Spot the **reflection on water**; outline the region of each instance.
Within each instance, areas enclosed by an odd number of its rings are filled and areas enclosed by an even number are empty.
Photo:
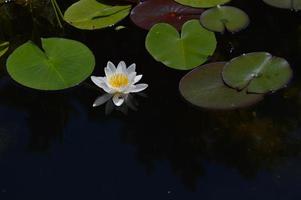
[[[12,135],[10,134],[8,130],[2,127],[0,129],[0,157],[1,159],[1,154],[5,152],[10,145],[13,139],[12,140]]]
[[[266,103],[253,109],[228,112],[192,111],[185,108],[178,108],[174,111],[175,107],[166,108],[158,113],[148,110],[149,118],[138,116],[127,124],[134,124],[134,127],[129,127],[129,131],[123,136],[125,141],[136,146],[138,150],[137,156],[139,161],[145,165],[147,169],[152,170],[156,160],[169,160],[175,175],[179,176],[185,185],[191,189],[196,188],[198,177],[205,174],[202,166],[205,161],[211,162],[232,168],[237,169],[241,175],[247,178],[255,177],[257,173],[263,170],[272,170],[287,160],[301,153],[301,138],[299,134],[301,117],[300,108],[300,104],[289,98],[284,100],[282,97],[273,97],[266,99]],[[265,111],[265,108],[273,103],[273,107],[281,106],[281,116],[277,115],[269,110]],[[155,126],[149,122],[152,118],[156,120]],[[275,104],[275,99],[280,98],[281,100]],[[180,115],[176,113],[186,113],[186,116]]]
[[[44,94],[37,92],[32,92],[25,89],[17,90],[16,85],[12,85],[6,84],[11,81],[7,79],[4,83],[2,82],[1,86],[0,93],[2,97],[0,101],[2,105],[4,105],[7,107],[12,107],[19,110],[21,112],[26,112],[27,116],[26,119],[27,125],[30,130],[29,149],[36,151],[43,151],[48,149],[51,145],[52,141],[58,138],[62,138],[63,129],[67,122],[69,117],[69,113],[73,111],[72,105],[68,100],[66,96],[62,94]]]
[[[3,58],[0,67],[0,106],[7,109],[2,115],[1,119],[5,119],[6,115],[15,115],[15,118],[11,117],[12,128],[8,128],[5,120],[0,126],[0,152],[9,151],[9,145],[19,145],[13,141],[26,141],[26,145],[20,151],[28,150],[41,153],[52,152],[54,144],[60,141],[63,146],[66,141],[64,133],[67,126],[76,126],[74,118],[82,115],[87,116],[88,120],[83,122],[82,126],[91,131],[101,135],[108,133],[98,132],[98,128],[105,126],[108,121],[117,119],[122,126],[119,136],[124,144],[134,147],[137,163],[142,164],[147,172],[151,174],[156,173],[158,161],[168,161],[173,174],[190,190],[198,190],[198,185],[207,174],[206,164],[211,163],[224,167],[230,171],[234,169],[247,180],[255,179],[262,171],[272,171],[281,167],[286,173],[291,173],[295,180],[299,178],[297,169],[301,166],[300,162],[294,166],[289,165],[291,161],[299,158],[301,151],[301,92],[300,69],[301,61],[300,57],[301,47],[301,36],[300,27],[301,21],[299,15],[285,11],[280,11],[266,6],[248,2],[248,6],[242,2],[234,2],[250,14],[252,21],[250,28],[240,34],[234,35],[219,35],[220,46],[213,60],[229,59],[246,52],[264,50],[269,51],[274,55],[285,57],[290,61],[294,70],[295,77],[289,87],[275,94],[269,95],[260,103],[252,108],[234,111],[223,112],[200,110],[190,106],[180,97],[177,87],[178,82],[185,72],[178,72],[165,68],[151,58],[144,49],[145,32],[136,29],[128,22],[128,30],[122,30],[115,32],[111,30],[88,33],[74,34],[72,29],[65,31],[73,37],[79,38],[95,51],[98,64],[97,73],[103,71],[102,67],[108,60],[117,61],[125,58],[132,62],[136,62],[150,87],[147,91],[148,98],[137,98],[138,107],[133,99],[133,105],[123,108],[127,115],[117,112],[111,112],[113,107],[106,107],[92,108],[92,103],[99,94],[86,84],[59,93],[34,91],[22,87],[13,82],[6,74]],[[25,31],[25,35],[20,36],[22,30],[11,30],[16,33],[18,40],[31,37],[31,33]],[[83,131],[83,137],[88,144],[96,142],[89,139],[92,133]],[[29,135],[23,136],[19,134],[19,126],[23,129],[28,129]],[[104,162],[102,158],[89,158],[91,163],[99,161]],[[26,115],[22,119],[17,119],[17,115]],[[84,170],[89,171],[91,167],[85,166]],[[16,20],[17,24],[27,23]],[[75,148],[68,151],[80,151]],[[95,127],[89,123],[96,123]],[[122,159],[115,156],[113,159]],[[90,148],[93,152],[98,150]],[[19,125],[25,123],[24,127]],[[95,170],[95,174],[100,173]]]
[[[124,131],[121,136],[124,143],[134,145],[137,149],[137,158],[151,174],[157,160],[168,160],[175,175],[179,177],[186,186],[192,190],[196,188],[199,177],[205,174],[203,163],[208,161],[238,170],[243,177],[250,178],[255,177],[261,170],[272,170],[293,157],[300,155],[301,151],[301,142],[300,129],[301,113],[300,88],[297,84],[277,95],[266,98],[264,102],[256,107],[244,110],[221,112],[199,110],[192,108],[179,99],[173,102],[164,102],[160,99],[149,101],[145,98],[143,111],[132,111],[129,116],[124,117],[125,123]],[[52,93],[42,93],[29,90],[13,84],[10,80],[3,79],[0,89],[1,105],[11,107],[27,114],[26,121],[30,134],[28,148],[34,151],[48,151],[51,147],[53,142],[58,140],[63,141],[64,127],[69,121],[71,115],[75,115],[79,112],[73,102],[74,100],[82,103],[83,108],[87,108],[93,98],[87,100],[78,94],[75,90],[60,94]],[[97,121],[100,114],[105,118],[104,108],[90,113],[90,118]],[[2,130],[0,134],[1,142],[1,148],[7,144],[8,133]],[[122,117],[115,112],[110,117]],[[149,104],[156,105],[156,107],[149,106]],[[93,114],[98,111],[98,115]]]
[[[113,111],[118,111],[126,115],[128,114],[129,110],[137,111],[138,109],[139,104],[137,100],[136,101],[137,95],[141,96],[145,96],[141,93],[139,93],[135,95],[134,94],[130,94],[126,95],[125,102],[120,106],[115,106],[112,100],[113,99],[109,99],[105,104],[106,105],[100,105],[105,107],[105,114],[108,115],[112,114]],[[100,96],[96,98],[101,98],[104,96],[100,95],[102,96]]]

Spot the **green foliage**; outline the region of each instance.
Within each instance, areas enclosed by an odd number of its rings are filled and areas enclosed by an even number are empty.
[[[36,89],[43,90],[59,90],[72,87],[78,84],[87,78],[92,73],[95,64],[95,60],[92,52],[83,44],[73,40],[58,38],[48,38],[42,40],[43,51],[33,43],[29,41],[18,48],[10,55],[7,61],[7,68],[8,72],[15,81],[25,86]]]
[[[195,69],[182,78],[180,82],[179,88],[182,95],[186,100],[196,106],[204,108],[215,109],[235,109],[248,106],[258,102],[263,99],[263,95],[253,94],[248,94],[245,90],[241,91],[238,91],[229,87],[225,85],[221,77],[221,73],[224,66],[226,62],[221,62],[217,63],[211,63],[200,67]]]
[[[183,25],[182,29],[181,34],[172,26],[168,24],[164,23],[159,23],[152,27],[147,36],[146,41],[146,47],[149,53],[158,61],[162,62],[167,66],[175,69],[182,70],[188,70],[196,67],[202,64],[207,61],[208,57],[212,55],[216,48],[216,39],[214,33],[203,28],[200,24],[198,20],[190,20]]]
[[[227,3],[231,1],[232,0],[174,0],[177,2],[184,5],[193,7],[204,8],[213,7],[218,5]]]
[[[275,91],[285,86],[291,78],[293,74],[292,70],[289,64],[286,60],[282,58],[274,57],[271,54],[263,52],[258,52],[254,53],[245,54],[234,59],[227,63],[223,71],[223,78],[226,84],[230,85],[229,86],[239,90],[246,88],[248,92],[257,93],[266,93],[271,91]]]
[[[301,0],[263,0],[266,4],[276,7],[280,8],[296,10],[301,10]]]
[[[212,8],[205,11],[201,16],[201,22],[203,26],[212,31],[221,32],[223,33],[226,29],[231,32],[237,32],[243,29],[248,26],[250,21],[248,15],[243,11],[237,8],[229,6],[217,6],[219,7]]]
[[[69,7],[64,14],[64,18],[66,22],[75,27],[80,29],[84,29],[91,30],[103,28],[111,26],[115,24],[125,18],[129,14],[131,7],[130,5],[117,6],[109,5],[98,2],[95,0],[80,0]]]

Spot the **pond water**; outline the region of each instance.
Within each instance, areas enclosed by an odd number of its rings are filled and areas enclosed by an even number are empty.
[[[7,74],[3,58],[1,62],[0,97],[0,200],[35,199],[51,200],[56,199],[155,200],[194,200],[198,199],[211,200],[229,199],[234,200],[248,199],[295,200],[301,199],[301,115],[301,55],[301,13],[270,7],[258,0],[243,0],[230,3],[248,12],[252,24],[245,30],[236,34],[218,34],[218,49],[212,61],[228,60],[241,54],[256,51],[267,51],[274,55],[286,58],[290,63],[294,71],[294,77],[288,87],[276,93],[266,96],[264,100],[252,107],[233,111],[214,111],[195,108],[183,100],[178,90],[178,82],[187,72],[172,70],[154,60],[145,49],[144,42],[147,32],[137,27],[127,19],[121,23],[127,27],[118,31],[107,29],[95,31],[81,31],[68,27],[63,31],[52,32],[41,30],[37,31],[43,36],[54,36],[58,35],[78,40],[86,44],[95,54],[97,63],[94,74],[103,76],[103,68],[109,59],[116,64],[122,59],[128,64],[136,62],[138,72],[144,75],[143,81],[150,85],[143,96],[134,96],[139,105],[137,111],[129,109],[126,114],[116,110],[107,115],[104,106],[92,108],[93,101],[101,94],[89,80],[77,87],[59,92],[40,92],[23,87],[14,82]],[[19,19],[14,23],[19,24],[15,40],[24,40],[30,28],[25,19]],[[63,8],[68,6],[72,2],[66,2]]]

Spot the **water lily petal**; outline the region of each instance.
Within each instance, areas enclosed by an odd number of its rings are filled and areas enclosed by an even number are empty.
[[[105,103],[112,98],[113,95],[111,94],[105,94],[101,96],[96,99],[93,104],[93,107],[99,106]]]
[[[113,75],[114,74],[116,70],[114,71],[112,71],[112,69],[108,67],[104,68],[104,69],[106,77],[109,77]]]
[[[107,66],[107,68],[111,70],[112,73],[115,73],[116,72],[116,68],[114,64],[110,61],[108,61]]]
[[[115,94],[113,97],[113,103],[117,106],[121,106],[124,102],[124,96],[121,94]]]
[[[136,71],[136,64],[134,63],[130,65],[127,69],[127,73],[130,74]]]
[[[103,83],[98,86],[101,88],[106,92],[111,94],[114,93],[114,90],[105,83]]]
[[[140,92],[144,90],[148,87],[148,84],[138,84],[136,85],[132,85],[129,89],[129,93],[135,93]]]
[[[99,87],[100,87],[101,84],[106,83],[106,78],[105,77],[101,77],[91,76],[91,79],[93,83]]]
[[[127,74],[126,65],[124,61],[120,61],[117,67],[116,73],[117,73],[120,74],[118,73]]]
[[[129,85],[133,84],[137,73],[135,72],[133,72],[129,74],[128,77],[129,81]]]
[[[128,92],[127,92],[129,87],[132,85],[128,85],[117,89],[116,91],[119,93],[128,94]]]
[[[137,83],[138,82],[142,79],[143,75],[138,75],[136,76],[135,76],[133,84]]]

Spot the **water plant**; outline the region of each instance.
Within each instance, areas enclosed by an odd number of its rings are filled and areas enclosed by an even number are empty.
[[[250,20],[247,14],[243,11],[238,8],[230,6],[216,6],[218,7],[211,8],[202,13],[201,18],[201,22],[204,27],[212,31],[220,32],[222,33],[226,30],[227,30],[232,33],[237,32],[245,28],[249,25],[250,21]]]
[[[0,40],[0,57],[4,55],[7,51],[9,47],[9,42],[1,42]]]
[[[205,108],[218,109],[235,109],[252,105],[263,99],[264,95],[284,87],[287,85],[292,76],[292,70],[286,59],[271,56],[271,54],[264,52],[253,52],[255,53],[244,54],[231,60],[228,62],[222,62],[212,63],[199,67],[185,75],[180,82],[179,87],[182,96],[189,102],[196,106]]]
[[[189,102],[196,106],[204,108],[213,109],[235,109],[243,107],[249,106],[262,100],[264,95],[253,94],[249,94],[246,90],[238,91],[229,87],[225,85],[221,77],[221,74],[226,62],[218,62],[216,63],[211,63],[197,68],[190,72],[182,78],[179,85],[179,89],[182,96]]]
[[[60,38],[46,38],[42,40],[42,49],[30,41],[20,46],[11,54],[7,60],[7,70],[11,77],[17,82],[28,87],[41,90],[60,90],[75,86],[89,77],[94,68],[95,60],[93,53],[82,43],[73,40]]]
[[[239,90],[246,88],[248,92],[253,93],[264,93],[273,92],[287,85],[292,77],[293,73],[291,68],[289,64],[284,58],[274,57],[270,54],[265,52],[254,52],[256,53],[243,54],[243,55],[233,59],[225,65],[222,75],[225,82],[229,86]]]
[[[223,4],[230,2],[232,0],[174,0],[177,2],[184,5],[193,7],[204,8],[208,8]]]
[[[86,29],[90,30],[103,28],[111,26],[115,24],[126,17],[129,13],[132,5],[114,5],[104,4],[95,0],[80,0],[69,7],[64,14],[64,18],[66,22],[75,27],[81,29]]]
[[[299,0],[264,0],[262,1],[269,5],[274,7],[286,9],[297,10],[295,11],[301,10],[301,1]]]
[[[79,0],[68,7],[63,14],[57,1],[53,0],[48,1],[44,0],[39,1],[33,0],[12,0],[8,1],[0,1],[1,5],[16,4],[27,10],[31,13],[33,24],[37,22],[34,11],[37,5],[51,8],[52,19],[56,20],[57,26],[63,30],[66,26],[70,25],[77,29],[92,30],[112,27],[116,24],[115,30],[122,30],[125,26],[119,23],[130,14],[131,21],[143,29],[149,30],[145,39],[145,48],[155,60],[175,70],[190,70],[196,68],[183,77],[179,85],[181,95],[191,103],[200,107],[216,109],[235,109],[254,104],[263,99],[264,95],[282,88],[287,85],[293,73],[289,64],[284,58],[274,57],[264,52],[256,52],[239,56],[227,62],[223,61],[204,64],[213,56],[218,45],[215,32],[223,33],[226,31],[234,33],[246,28],[250,22],[248,15],[241,9],[226,5],[230,0],[151,0],[144,1],[128,0],[111,1],[105,0]],[[147,88],[146,84],[135,85],[143,76],[136,76],[134,63],[127,70],[124,62],[120,62],[117,68],[110,61],[105,69],[106,77],[99,77],[91,76],[95,66],[95,59],[92,51],[84,44],[77,41],[59,37],[40,38],[44,35],[32,36],[23,44],[17,46],[0,31],[0,39],[6,41],[0,43],[0,56],[5,58],[4,54],[11,48],[13,52],[7,59],[7,72],[16,82],[27,87],[40,90],[61,90],[76,86],[85,80],[90,76],[93,82],[107,93],[96,100],[94,106],[100,105],[111,99],[116,106],[122,105],[126,100],[129,93],[138,92]],[[268,4],[283,8],[300,9],[300,1],[282,0],[262,0]]]
[[[157,60],[163,63],[167,66],[175,69],[184,70],[188,70],[196,67],[202,64],[207,61],[208,57],[212,55],[216,48],[216,39],[214,33],[203,28],[198,20],[190,20],[183,25],[181,32],[181,34],[172,26],[168,24],[164,23],[159,23],[152,27],[147,36],[145,45],[149,53]]]
[[[144,29],[150,30],[153,25],[160,23],[167,23],[173,26],[179,30],[181,30],[182,25],[189,20],[194,19],[199,19],[200,16],[204,9],[194,8],[185,6],[178,3],[173,0],[153,0],[141,2],[136,6],[132,9],[130,17],[133,22],[138,26]]]
[[[136,64],[134,63],[127,68],[124,61],[119,62],[117,69],[115,66],[110,60],[104,70],[105,72],[105,77],[101,77],[91,76],[91,79],[95,84],[107,93],[96,99],[93,105],[95,107],[101,105],[105,103],[112,98],[113,103],[117,106],[121,106],[128,98],[130,93],[137,93],[144,90],[149,86],[146,84],[136,84],[142,79],[142,75],[137,75],[136,70]]]

